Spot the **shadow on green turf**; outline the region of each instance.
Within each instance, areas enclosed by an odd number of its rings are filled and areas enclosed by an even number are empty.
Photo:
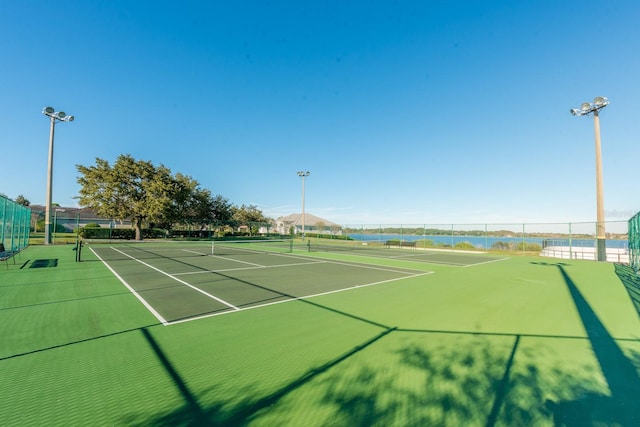
[[[628,293],[630,298],[634,305],[640,317],[640,276],[634,272],[632,268],[628,265],[622,264],[615,264],[615,271],[617,275],[625,287]]]
[[[200,406],[197,400],[179,374],[174,368],[159,345],[145,326],[141,331],[146,340],[147,341],[165,370],[171,378],[174,383],[185,400],[185,411],[190,414],[189,418],[194,425],[205,425],[208,423],[206,415]]]
[[[52,301],[48,301],[30,304],[18,306],[12,306],[0,308],[0,311],[3,311],[16,309],[29,308],[41,306],[61,304],[66,304],[66,303],[105,298],[117,296],[129,295],[132,294],[128,291],[123,291],[109,294],[95,295],[91,296],[68,299],[63,299]]]
[[[301,376],[270,394],[256,399],[250,388],[241,393],[242,401],[220,399],[213,405],[202,407],[149,333],[143,330],[152,348],[185,399],[184,406],[142,421],[129,418],[132,424],[155,426],[178,425],[245,425],[260,418],[266,411],[287,411],[284,398],[324,373],[331,371],[332,375],[320,379],[326,390],[320,404],[331,406],[340,417],[339,425],[363,425],[395,423],[398,415],[414,408],[413,425],[446,424],[449,419],[465,424],[493,426],[502,421],[510,425],[533,425],[537,422],[553,420],[554,425],[573,427],[601,423],[625,426],[638,424],[636,400],[640,392],[640,379],[634,365],[623,353],[566,271],[567,264],[534,263],[547,267],[558,267],[586,330],[596,358],[609,387],[610,397],[589,390],[598,390],[597,380],[581,378],[554,368],[553,373],[564,389],[572,390],[580,398],[554,401],[544,397],[546,392],[534,357],[516,372],[512,372],[513,362],[518,351],[521,335],[493,334],[514,337],[508,358],[505,352],[496,350],[490,341],[477,339],[482,334],[461,332],[406,330],[389,327],[314,303],[318,307],[380,326],[382,332],[325,364],[311,369]],[[348,385],[345,389],[342,363],[392,333],[435,333],[464,336],[467,344],[476,339],[471,345],[461,345],[454,348],[443,346],[429,352],[417,341],[402,346],[396,352],[402,365],[419,370],[428,381],[418,391],[399,390],[394,401],[381,405],[378,394],[393,386],[396,379],[384,371],[367,366],[359,366],[358,372],[349,371]],[[489,412],[486,404],[487,396],[493,396]],[[503,366],[502,375],[495,373],[498,366]]]
[[[30,264],[28,268],[46,268],[57,267],[58,265],[58,259],[36,259]]]
[[[609,388],[610,396],[606,396],[594,393],[585,393],[585,396],[578,400],[556,402],[547,400],[547,408],[552,411],[555,425],[573,427],[605,423],[602,425],[614,425],[627,426],[640,425],[640,414],[637,409],[637,399],[640,394],[640,378],[634,364],[625,355],[573,281],[567,271],[569,264],[563,263],[550,263],[538,262],[537,264],[546,266],[557,267],[565,282],[587,333],[596,358]]]
[[[153,326],[157,326],[161,324],[158,323],[156,324],[152,324],[141,327],[132,328],[105,334],[82,339],[77,340],[47,347],[40,348],[25,352],[11,355],[3,357],[0,357],[0,361],[24,356],[65,347],[106,338],[128,333],[136,331]]]

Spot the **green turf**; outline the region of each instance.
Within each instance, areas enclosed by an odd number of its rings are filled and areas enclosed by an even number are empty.
[[[480,425],[640,425],[640,411],[635,408],[640,391],[640,321],[634,300],[640,281],[620,265],[522,256],[466,268],[408,260],[367,259],[358,254],[311,254],[315,259],[354,262],[435,273],[163,327],[103,264],[89,256],[79,264],[69,246],[27,248],[10,268],[0,265],[0,417],[5,426],[44,425],[248,425],[335,426]],[[30,268],[36,260],[57,260],[42,268]],[[241,279],[254,282],[260,279],[255,271]],[[131,268],[131,274],[147,275],[143,270]],[[300,281],[311,273],[304,269]],[[147,278],[147,287],[157,283]]]

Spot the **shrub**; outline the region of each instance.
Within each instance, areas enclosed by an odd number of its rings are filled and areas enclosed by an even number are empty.
[[[455,244],[454,248],[457,249],[476,249],[476,247],[471,243],[466,241],[462,241]]]
[[[493,249],[500,250],[504,250],[508,251],[512,249],[512,245],[510,242],[496,241],[498,242],[494,242],[491,247]]]
[[[535,252],[540,252],[542,249],[541,245],[540,245],[536,243],[525,242],[521,242],[516,246],[516,250],[520,251]]]
[[[420,240],[417,240],[416,243],[418,247],[426,248],[427,247],[434,247],[435,245],[434,241],[430,239],[424,239]]]

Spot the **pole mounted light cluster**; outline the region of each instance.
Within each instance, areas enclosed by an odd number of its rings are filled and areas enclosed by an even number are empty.
[[[51,216],[52,194],[53,155],[54,151],[54,139],[55,125],[57,121],[65,122],[69,122],[73,121],[75,117],[72,115],[66,115],[66,113],[61,111],[56,111],[53,107],[47,106],[42,111],[43,114],[50,118],[49,156],[48,157],[48,172],[47,189],[45,213],[45,238],[44,242],[46,246],[52,243],[51,234]]]
[[[307,171],[299,171],[298,170],[297,175],[302,178],[302,239],[304,242],[305,234],[305,178],[309,176],[311,172]]]
[[[67,116],[65,112],[56,112],[54,108],[49,106],[45,107],[42,111],[43,114],[49,117],[53,120],[69,122],[73,121],[75,117],[72,115]]]
[[[598,110],[602,109],[609,104],[609,100],[605,97],[598,96],[594,99],[593,103],[586,102],[582,104],[579,109],[571,109],[570,111],[572,115],[576,116],[580,116],[587,115],[591,113],[597,114]]]
[[[601,146],[599,118],[599,110],[609,105],[609,100],[605,97],[599,96],[594,99],[593,103],[586,102],[581,104],[580,108],[575,108],[570,110],[571,114],[575,116],[585,116],[593,113],[594,120],[595,136],[596,166],[596,185],[597,219],[596,225],[597,261],[607,261],[606,248],[606,240],[604,212],[603,191],[602,165]]]

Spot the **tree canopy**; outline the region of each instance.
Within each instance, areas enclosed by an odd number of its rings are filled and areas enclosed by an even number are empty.
[[[264,216],[261,210],[260,210],[254,205],[247,205],[249,206],[242,205],[241,207],[232,207],[232,219],[236,225],[241,225],[249,227],[250,233],[257,232],[259,227],[255,223],[265,223],[270,220]]]
[[[79,200],[79,205],[94,209],[99,215],[114,219],[131,219],[135,232],[135,239],[141,240],[143,224],[153,223],[170,230],[177,224],[186,224],[202,228],[207,224],[212,223],[225,224],[232,219],[232,205],[227,199],[219,195],[213,197],[210,190],[201,188],[196,180],[180,173],[173,175],[169,169],[163,165],[157,166],[148,161],[136,160],[129,155],[120,155],[112,166],[108,161],[98,158],[93,166],[75,165],[81,174],[77,181],[81,186]]]
[[[22,194],[21,194],[16,197],[15,202],[20,205],[28,207],[31,204],[29,200],[25,198]]]

